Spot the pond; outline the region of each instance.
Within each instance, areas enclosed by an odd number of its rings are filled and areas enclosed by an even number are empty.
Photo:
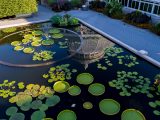
[[[158,120],[160,117],[160,92],[154,87],[154,77],[160,73],[160,69],[118,45],[114,43],[82,24],[76,27],[67,29],[63,28],[53,28],[50,23],[42,23],[38,24],[25,26],[1,30],[0,34],[2,38],[0,42],[0,102],[1,108],[0,119],[13,120],[57,120],[86,120],[90,119],[95,120]]]

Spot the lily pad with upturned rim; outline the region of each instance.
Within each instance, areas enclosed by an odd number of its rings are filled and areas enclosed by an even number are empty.
[[[55,82],[53,86],[54,90],[55,91],[61,93],[66,92],[69,88],[70,86],[68,82],[62,81],[57,81],[59,82]]]
[[[114,115],[118,113],[119,113],[120,109],[120,104],[116,101],[112,99],[102,99],[104,100],[100,101],[99,106],[100,111],[104,114],[107,115]]]
[[[103,84],[97,83],[93,83],[95,84],[91,84],[88,89],[88,92],[93,95],[95,96],[99,96],[105,93],[105,86]]]
[[[128,109],[124,111],[123,112],[121,116],[121,120],[146,120],[145,116],[139,111],[135,109]]]
[[[64,110],[60,112],[57,117],[57,120],[77,120],[77,117],[74,111],[68,110]]]
[[[94,77],[89,73],[82,73],[78,75],[76,79],[79,84],[88,85],[92,83],[94,79]]]
[[[27,54],[30,54],[34,52],[34,48],[30,47],[26,47],[28,48],[23,49],[23,52]]]
[[[81,91],[80,87],[79,87],[75,85],[71,86],[68,90],[68,93],[72,96],[76,96],[80,94],[81,92]]]

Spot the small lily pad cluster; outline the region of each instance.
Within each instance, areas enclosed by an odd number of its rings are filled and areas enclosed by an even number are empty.
[[[61,33],[60,32],[62,31],[58,30],[60,29],[54,28],[50,30],[49,31],[50,35],[51,33],[52,38],[57,39],[63,38],[65,36]]]
[[[149,94],[149,88],[150,90],[149,84],[150,86],[150,81],[149,79],[142,76],[138,76],[140,75],[136,72],[132,72],[118,71],[117,74],[117,79],[110,81],[109,84],[110,87],[115,87],[116,89],[123,90],[119,93],[121,97],[122,96],[131,96],[133,92],[134,93],[140,93]]]
[[[155,102],[150,102],[148,103],[150,107],[151,107],[155,110],[152,112],[156,115],[160,116],[160,100],[156,100]]]
[[[64,81],[62,80],[70,80],[71,78],[72,73],[77,72],[77,70],[75,69],[70,70],[68,67],[71,65],[69,64],[62,64],[64,65],[60,65],[53,67],[51,67],[48,73],[49,74],[44,74],[43,77],[44,78],[48,79],[49,84],[50,83],[55,82],[60,80]]]
[[[60,45],[60,48],[68,48],[67,41],[61,42],[61,41],[57,43]]]
[[[138,61],[137,63],[137,58],[135,56],[131,55],[126,55],[124,56],[117,56],[118,60],[119,60],[119,64],[123,64],[128,67],[132,67],[140,63]]]
[[[33,59],[35,61],[47,61],[53,59],[53,55],[57,52],[48,51],[46,50],[42,51],[42,50],[39,52],[34,52]]]

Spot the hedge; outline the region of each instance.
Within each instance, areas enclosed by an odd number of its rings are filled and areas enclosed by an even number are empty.
[[[32,13],[37,12],[38,8],[37,7],[37,1],[35,0],[0,0],[0,18],[1,18],[17,15],[24,14],[28,14]]]

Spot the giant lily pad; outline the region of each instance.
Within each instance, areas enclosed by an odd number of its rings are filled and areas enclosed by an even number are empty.
[[[56,82],[53,86],[54,90],[57,92],[61,93],[66,92],[69,88],[70,86],[68,82],[63,81],[60,81]]]
[[[81,91],[80,87],[79,87],[75,85],[71,86],[68,90],[68,93],[72,96],[76,96],[80,94],[81,92]]]
[[[77,117],[74,111],[68,110],[64,110],[60,112],[57,117],[57,120],[77,120]]]
[[[146,120],[146,119],[143,114],[139,111],[135,109],[128,109],[124,111],[121,116],[121,120]]]
[[[109,115],[113,115],[117,114],[120,110],[120,104],[116,101],[112,99],[102,99],[104,100],[100,101],[99,105],[100,111],[104,114]]]
[[[42,41],[42,45],[48,46],[49,45],[53,45],[54,44],[54,40],[53,40],[47,39],[49,40],[44,40]]]
[[[46,99],[46,100],[45,104],[50,107],[51,105],[53,107],[54,106],[60,102],[60,97],[56,95],[52,96]]]
[[[9,107],[6,111],[6,115],[11,116],[15,114],[16,112],[17,114],[18,108],[16,107]]]
[[[30,54],[34,52],[34,48],[30,47],[26,48],[22,51],[25,52],[23,53]]]
[[[103,84],[97,83],[93,83],[95,84],[91,84],[88,89],[89,93],[90,93],[95,96],[97,96],[101,95],[105,93],[105,86]]]
[[[78,75],[76,80],[78,80],[76,81],[80,84],[87,85],[92,83],[94,79],[94,77],[89,73],[82,73]]]
[[[25,120],[25,115],[22,113],[16,113],[12,115],[9,119],[10,120]]]
[[[34,111],[36,112],[32,113],[31,118],[31,120],[41,120],[46,117],[46,116],[45,112],[41,111]]]

